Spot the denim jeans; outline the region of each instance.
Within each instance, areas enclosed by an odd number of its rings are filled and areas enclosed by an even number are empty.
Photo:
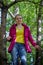
[[[26,52],[24,45],[25,44],[17,43],[19,42],[15,43],[13,50],[11,52],[12,57],[13,61],[13,65],[18,65],[18,58],[20,58],[21,64],[22,65],[27,65]]]

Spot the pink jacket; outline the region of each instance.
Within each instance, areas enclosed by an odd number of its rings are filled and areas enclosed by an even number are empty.
[[[25,44],[24,45],[27,52],[30,53],[32,51],[30,47],[29,42],[29,40],[34,47],[36,46],[36,42],[33,40],[29,27],[24,24],[22,24],[24,27],[24,38]],[[17,24],[13,24],[10,29],[10,31],[9,35],[12,37],[10,45],[8,49],[9,54],[12,50],[15,44],[16,32],[16,28]]]

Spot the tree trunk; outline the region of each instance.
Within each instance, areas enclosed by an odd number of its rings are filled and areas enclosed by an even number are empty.
[[[6,57],[6,43],[3,39],[3,35],[7,34],[6,33],[6,21],[7,9],[3,7],[1,11],[1,15],[2,13],[1,17],[1,21],[0,34],[0,65],[6,65],[7,62],[5,61],[7,60]]]
[[[41,45],[41,10],[42,8],[41,3],[42,5],[42,0],[41,0],[39,8],[38,16],[37,21],[37,43],[40,47]],[[35,65],[41,65],[41,49],[40,51],[36,50],[36,58]],[[40,29],[39,30],[39,28],[40,28]]]

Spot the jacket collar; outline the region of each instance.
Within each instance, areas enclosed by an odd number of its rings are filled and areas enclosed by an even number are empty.
[[[22,27],[23,26],[26,28],[27,27],[26,24],[22,23]],[[17,24],[13,24],[13,26],[11,27],[16,28]]]

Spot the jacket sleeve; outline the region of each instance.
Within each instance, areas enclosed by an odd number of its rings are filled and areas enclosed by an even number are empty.
[[[28,38],[31,44],[35,47],[37,44],[33,38],[31,34],[30,28],[28,28]]]
[[[12,37],[12,28],[10,26],[9,35],[11,37]],[[10,42],[12,41],[10,40],[12,39],[8,40]]]
[[[12,27],[10,27],[9,34],[9,36],[13,37],[12,36]]]

